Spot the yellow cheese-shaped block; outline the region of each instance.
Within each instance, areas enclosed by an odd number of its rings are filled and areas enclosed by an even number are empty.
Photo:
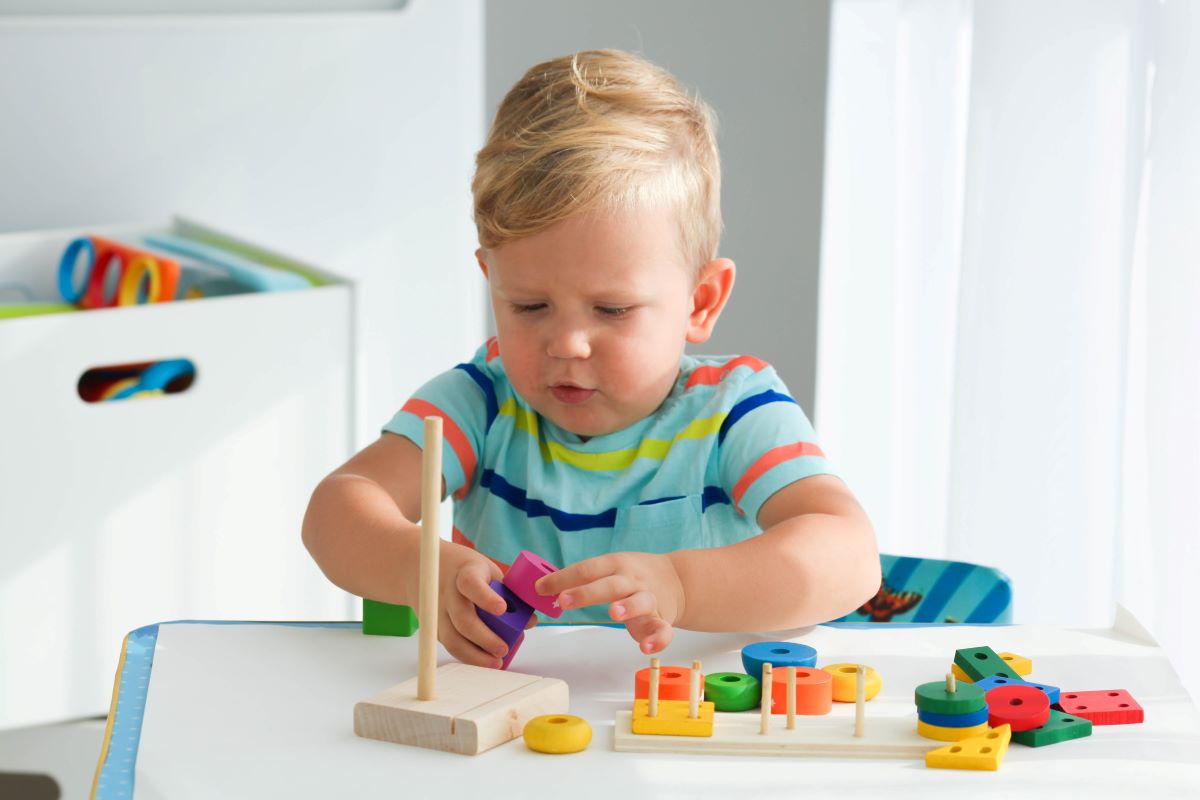
[[[833,675],[832,689],[834,702],[852,703],[856,702],[857,664],[844,663],[827,665],[821,668]],[[882,687],[882,679],[878,672],[867,665],[864,686],[864,700],[869,701],[878,694]]]
[[[1006,724],[990,730],[985,734],[967,739],[929,751],[925,756],[926,766],[932,768],[966,769],[973,770],[997,770],[1003,759],[1011,739],[1011,727]]]
[[[1023,676],[1029,675],[1032,671],[1032,663],[1031,659],[1015,654],[1008,652],[999,652],[999,657],[1005,661],[1018,675]]]
[[[956,728],[932,725],[918,719],[918,733],[924,737],[941,741],[958,741],[986,733],[989,725],[985,722],[974,726]]]
[[[713,732],[714,702],[706,701],[698,704],[698,715],[696,719],[689,718],[690,705],[688,700],[659,700],[656,717],[649,716],[648,699],[637,699],[634,703],[631,725],[632,734],[695,736],[711,737]]]
[[[957,680],[966,683],[973,683],[973,681],[957,664],[951,663],[951,671]]]

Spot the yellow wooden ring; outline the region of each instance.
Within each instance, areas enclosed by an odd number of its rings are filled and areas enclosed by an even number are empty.
[[[918,733],[927,738],[943,741],[958,741],[975,736],[984,734],[989,730],[989,726],[986,722],[976,726],[958,728],[954,728],[931,725],[918,719]]]
[[[149,287],[147,293],[147,302],[155,302],[159,300],[159,294],[161,290],[161,280],[159,263],[148,257],[140,256],[133,259],[125,272],[119,285],[118,300],[118,305],[125,306],[138,304],[140,287],[143,275],[149,273]]]
[[[845,663],[847,664],[831,664],[821,668],[833,675],[833,701],[851,703],[856,702],[856,676],[857,664]],[[877,695],[882,687],[882,679],[876,670],[866,665],[866,671],[864,693],[864,699],[869,701]]]
[[[587,721],[577,716],[560,714],[538,716],[530,720],[524,727],[523,737],[528,747],[534,751],[555,754],[580,752],[588,747],[592,737],[592,729]]]

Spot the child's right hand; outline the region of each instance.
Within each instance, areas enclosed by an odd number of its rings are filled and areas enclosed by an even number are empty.
[[[508,649],[503,640],[486,626],[476,612],[476,605],[496,615],[504,613],[507,607],[505,601],[488,585],[490,581],[501,579],[502,573],[495,563],[480,553],[460,545],[447,543],[440,552],[439,609],[438,635],[440,641],[450,654],[463,663],[492,668],[499,668]],[[535,614],[527,627],[532,627],[536,620]]]

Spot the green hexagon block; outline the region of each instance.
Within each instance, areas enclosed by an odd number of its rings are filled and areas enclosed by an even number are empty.
[[[411,637],[418,627],[418,620],[412,608],[406,605],[396,605],[363,598],[363,614],[362,629],[364,634]]]
[[[704,699],[713,702],[716,711],[725,711],[732,712],[748,710],[758,706],[761,698],[761,689],[759,680],[749,674],[730,672],[719,672],[705,676]]]

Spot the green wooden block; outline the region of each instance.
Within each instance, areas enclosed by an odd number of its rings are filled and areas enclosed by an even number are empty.
[[[404,605],[396,605],[363,598],[363,618],[362,629],[364,634],[374,635],[411,636],[418,629],[418,621],[415,613],[411,607]]]
[[[988,646],[955,650],[954,663],[974,681],[980,680],[987,677],[998,676],[1021,680],[1020,676],[994,651]]]
[[[713,702],[716,711],[726,711],[731,712],[742,711],[758,707],[760,702],[761,690],[759,680],[749,674],[729,672],[720,672],[705,676],[704,699]]]
[[[919,710],[940,714],[967,714],[976,712],[986,707],[985,691],[973,685],[960,682],[956,683],[956,690],[953,694],[946,691],[945,681],[936,681],[919,685],[915,690],[914,700]]]
[[[1091,735],[1093,724],[1090,720],[1067,714],[1056,709],[1051,709],[1048,721],[1042,726],[1034,729],[1012,733],[1012,741],[1031,747],[1038,747]]]

